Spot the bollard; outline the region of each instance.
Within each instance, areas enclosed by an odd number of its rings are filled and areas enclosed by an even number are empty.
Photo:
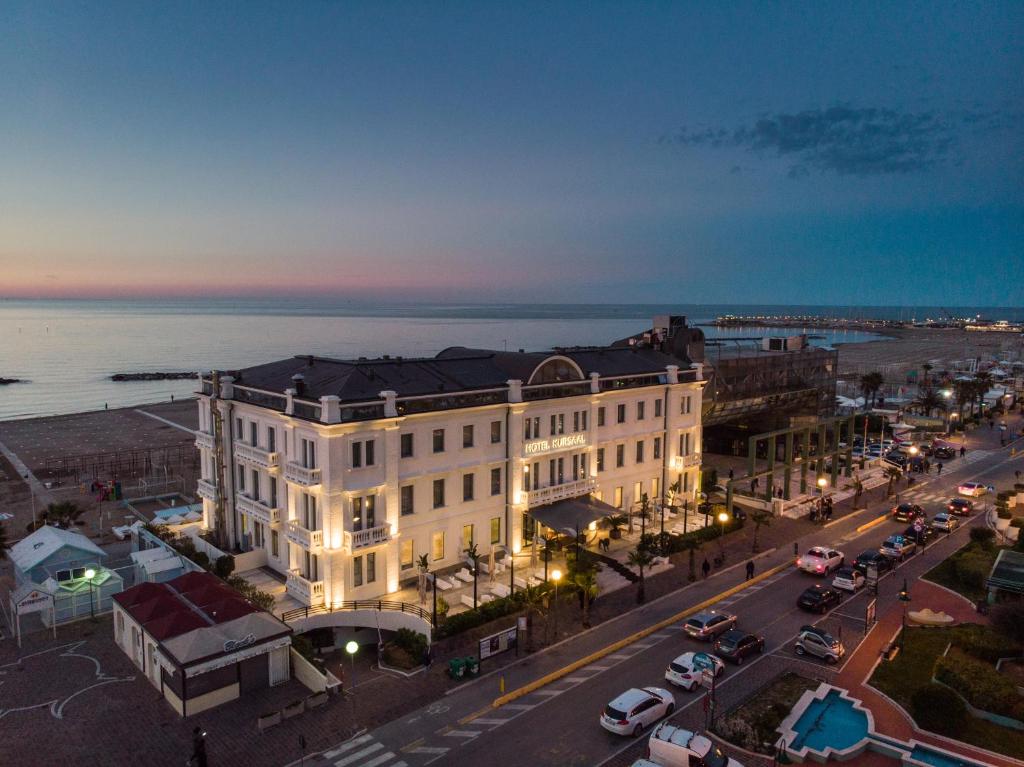
[[[500,693],[503,695],[505,692],[505,681],[504,676],[501,676],[499,680],[499,685]]]

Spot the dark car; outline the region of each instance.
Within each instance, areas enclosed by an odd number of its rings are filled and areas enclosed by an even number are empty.
[[[765,648],[765,638],[742,631],[733,629],[721,635],[714,645],[715,654],[722,659],[732,661],[739,665],[743,663],[746,657],[755,653],[762,653]]]
[[[860,554],[854,562],[853,566],[866,575],[869,564],[874,564],[877,568],[878,575],[881,575],[893,568],[893,561],[877,550],[869,550]]]
[[[968,498],[951,498],[947,503],[946,507],[948,512],[961,516],[970,516],[974,511],[974,501]]]
[[[930,524],[925,524],[923,528],[918,532],[913,525],[907,527],[903,533],[903,536],[914,541],[919,545],[926,545],[935,535],[935,530]]]
[[[946,446],[939,446],[932,449],[930,454],[933,458],[941,460],[948,460],[952,459],[956,456],[956,452],[953,448]]]
[[[841,592],[833,588],[819,584],[808,588],[801,594],[797,601],[797,606],[805,610],[824,614],[831,607],[838,605],[842,598]]]
[[[918,519],[926,519],[927,515],[922,507],[916,504],[910,503],[901,503],[892,510],[893,519],[898,522],[910,523]]]

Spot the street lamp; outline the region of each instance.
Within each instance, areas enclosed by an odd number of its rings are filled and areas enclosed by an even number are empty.
[[[90,611],[91,617],[95,618],[95,614],[93,592],[93,580],[96,575],[96,570],[93,568],[87,568],[85,571],[85,579],[89,582],[90,592]]]
[[[351,662],[352,688],[354,694],[355,680],[355,670],[354,659],[359,647],[358,643],[353,640],[349,640],[345,646],[345,651],[349,654]]]
[[[911,599],[908,588],[906,579],[904,579],[903,587],[899,593],[898,598],[903,604],[903,611],[901,621],[901,628],[899,644],[900,652],[904,649],[906,625],[907,606]]]
[[[723,511],[718,514],[718,520],[721,525],[721,536],[725,537],[724,536],[725,532],[725,526],[729,519],[728,512]]]
[[[560,569],[554,569],[551,574],[552,579],[554,582],[554,613],[553,620],[555,638],[557,642],[558,628],[557,624],[558,620],[558,585],[562,577],[562,573]]]

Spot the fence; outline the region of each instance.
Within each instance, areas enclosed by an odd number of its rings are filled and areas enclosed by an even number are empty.
[[[365,601],[351,601],[339,603],[332,605],[309,606],[293,609],[282,613],[281,619],[287,622],[316,615],[343,611],[362,610],[395,611],[412,614],[428,622],[431,622],[431,614],[423,608],[416,605],[402,602],[381,600],[367,600]]]

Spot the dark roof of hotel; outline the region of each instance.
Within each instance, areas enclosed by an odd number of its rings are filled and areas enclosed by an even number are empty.
[[[326,395],[337,395],[344,403],[377,400],[381,391],[393,390],[400,396],[410,396],[449,393],[504,387],[511,378],[527,384],[531,376],[544,361],[554,357],[564,357],[573,361],[582,371],[584,381],[594,372],[607,376],[663,373],[669,364],[687,369],[687,362],[649,348],[577,347],[541,352],[508,352],[451,346],[432,358],[402,359],[398,358],[343,360],[312,356],[299,356],[238,370],[235,382],[240,385],[280,393],[294,386],[292,378],[296,373],[303,377],[303,399],[316,399]]]

